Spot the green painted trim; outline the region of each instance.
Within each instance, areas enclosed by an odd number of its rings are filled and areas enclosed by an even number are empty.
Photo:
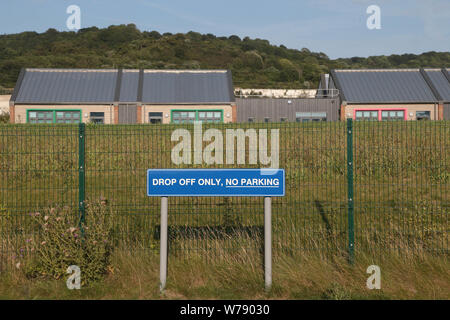
[[[223,123],[224,121],[224,110],[222,109],[171,109],[170,112],[170,123],[173,124],[173,112],[195,112],[195,121],[198,121],[198,113],[201,112],[220,112],[221,114],[221,118],[220,123]]]
[[[53,112],[53,124],[56,124],[56,112],[69,111],[77,111],[80,113],[80,117],[79,118],[81,124],[82,122],[82,110],[80,109],[26,109],[26,122],[29,123],[29,114],[30,110],[32,113],[33,111],[37,112],[42,111],[40,112],[45,111],[49,112],[49,111]]]

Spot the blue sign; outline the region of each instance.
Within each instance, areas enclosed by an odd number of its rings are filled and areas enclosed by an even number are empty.
[[[149,169],[147,172],[147,195],[150,196],[285,196],[285,174],[284,169]]]

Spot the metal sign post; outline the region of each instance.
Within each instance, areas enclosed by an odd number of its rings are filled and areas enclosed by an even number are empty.
[[[271,205],[272,201],[271,197],[265,197],[264,200],[264,239],[265,245],[264,243],[265,249],[264,264],[265,272],[265,287],[266,291],[270,290],[272,283],[272,224]]]
[[[272,283],[272,196],[285,196],[285,173],[283,169],[148,169],[147,174],[147,196],[161,196],[161,219],[160,242],[160,291],[163,292],[166,286],[168,253],[168,196],[228,196],[255,196],[264,197],[264,274],[266,290],[270,290]]]
[[[161,197],[161,219],[160,242],[160,291],[162,292],[166,286],[167,272],[167,267],[168,245],[168,197]]]

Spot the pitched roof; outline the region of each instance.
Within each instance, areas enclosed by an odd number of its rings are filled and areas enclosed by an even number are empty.
[[[166,72],[161,72],[157,70],[144,70],[144,81],[142,101],[146,103],[164,103],[168,102],[181,103],[195,103],[228,102],[234,99],[233,89],[229,78],[231,74],[225,71],[205,72],[200,71],[192,72],[179,72],[175,70]]]
[[[103,70],[95,69],[24,69],[21,73],[11,100],[17,104],[25,103],[48,104],[110,104],[116,102],[167,104],[207,104],[230,103],[235,101],[233,91],[231,72],[226,70],[137,70],[107,69]]]
[[[430,76],[429,83],[425,76],[430,74],[428,71],[422,71],[419,69],[365,69],[363,70],[332,70],[331,73],[334,81],[340,92],[342,99],[350,103],[434,103],[439,101],[436,92],[446,91],[443,81],[441,91],[433,86],[439,76],[434,75]],[[443,80],[439,78],[438,81]]]
[[[15,87],[18,91],[15,99],[15,103],[106,103],[114,100],[114,90],[117,78],[117,70],[98,70],[54,69],[25,69],[22,81],[19,88]]]
[[[450,77],[448,71],[448,69],[425,69],[425,71],[432,83],[432,84],[439,94],[441,99],[446,102],[450,102]]]

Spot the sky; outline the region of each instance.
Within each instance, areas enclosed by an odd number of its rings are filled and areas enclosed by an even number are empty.
[[[69,31],[65,23],[69,16],[66,12],[68,5],[78,5],[81,10],[81,28],[94,26],[103,27],[113,25],[134,23],[141,31],[152,31],[178,33],[193,31],[221,36],[237,35],[243,37],[266,39],[275,45],[284,45],[289,48],[298,49],[307,48],[312,51],[325,53],[332,59],[358,56],[363,57],[369,56],[411,53],[418,54],[429,51],[450,51],[450,0],[260,0],[256,1],[234,0],[221,1],[213,0],[58,0],[0,0],[0,35],[28,31],[44,32],[51,27],[61,31]],[[366,22],[370,16],[366,11],[370,5],[377,5],[380,9],[381,29],[369,29]]]

